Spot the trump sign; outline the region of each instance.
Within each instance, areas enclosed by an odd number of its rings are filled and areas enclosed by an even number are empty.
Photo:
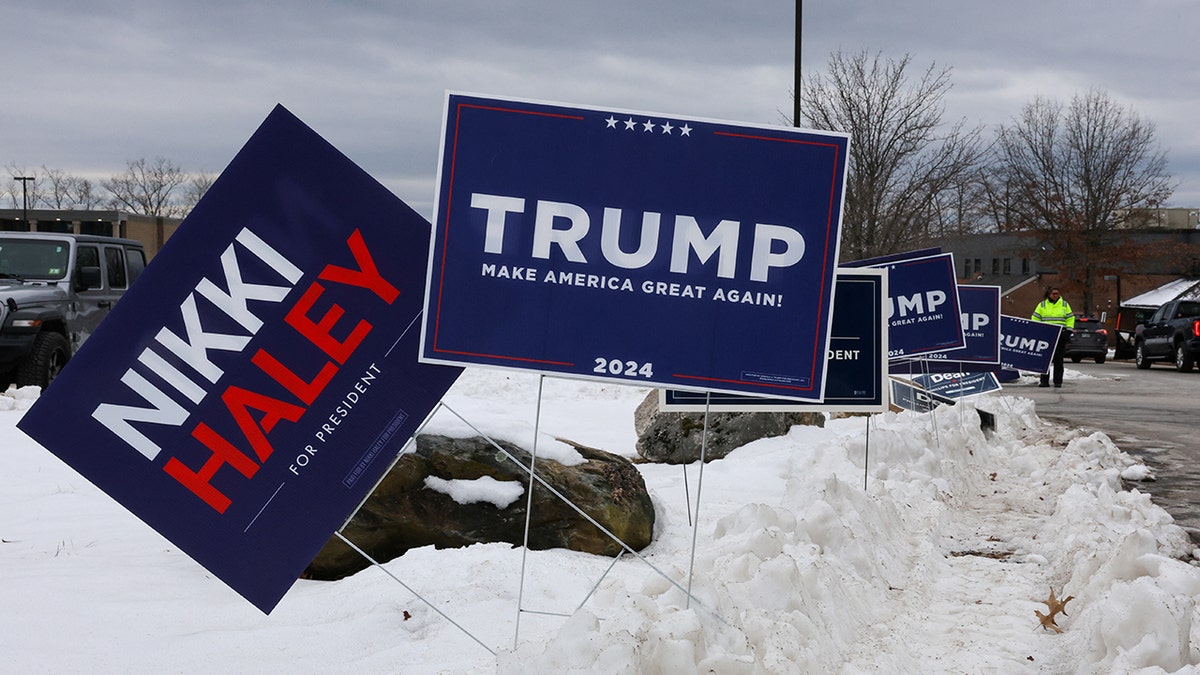
[[[822,396],[848,142],[845,135],[742,125],[683,117],[451,94],[447,98],[421,355],[423,361],[527,369],[570,376],[814,400]]]
[[[966,346],[958,350],[928,354],[922,357],[920,365],[914,364],[912,360],[893,360],[890,372],[899,373],[923,370],[945,373],[958,371],[969,372],[1000,370],[1000,286],[958,285],[961,324]]]
[[[1054,356],[1054,349],[1060,336],[1061,327],[1018,317],[1001,315],[1001,363],[1006,369],[1039,373],[1048,372]]]
[[[866,269],[838,269],[834,303],[833,330],[827,356],[829,364],[823,402],[814,402],[679,390],[660,389],[659,409],[666,412],[757,412],[804,411],[881,412],[888,410],[887,331],[884,327],[884,310],[887,299],[887,274],[884,270]]]
[[[868,267],[889,270],[889,359],[903,359],[962,348],[966,343],[960,317],[959,298],[952,253],[925,255],[926,250],[904,254],[848,263],[846,267]]]
[[[274,607],[337,528],[368,493],[459,373],[459,369],[419,364],[416,360],[429,224],[282,107],[276,107],[124,297],[18,425],[24,430],[266,613]]]

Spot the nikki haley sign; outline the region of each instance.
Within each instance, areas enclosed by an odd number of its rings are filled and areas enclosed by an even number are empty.
[[[266,613],[274,607],[336,529],[364,497],[461,371],[416,362],[430,224],[283,108],[277,106],[218,179],[120,303],[23,419],[18,426],[158,531]]]
[[[488,365],[583,377],[820,401],[823,390],[848,141],[844,134],[805,132],[778,126],[758,127],[673,116],[451,94],[447,98],[421,358],[425,362]]]

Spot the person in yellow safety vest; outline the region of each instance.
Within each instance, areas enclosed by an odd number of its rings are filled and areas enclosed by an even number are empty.
[[[1043,300],[1037,305],[1030,319],[1036,321],[1061,326],[1062,330],[1056,344],[1052,361],[1053,377],[1053,386],[1059,389],[1062,385],[1063,375],[1063,360],[1066,342],[1074,327],[1075,318],[1069,303],[1061,297],[1060,289],[1051,286],[1046,292]],[[1049,387],[1050,372],[1040,375],[1040,387]]]

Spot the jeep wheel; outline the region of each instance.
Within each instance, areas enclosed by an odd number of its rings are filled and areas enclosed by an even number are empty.
[[[1069,358],[1071,358],[1072,363],[1080,363],[1082,360],[1082,355],[1073,355]]]
[[[1106,360],[1106,355],[1099,355],[1094,358],[1096,364],[1104,364]]]
[[[1177,343],[1174,349],[1174,358],[1176,370],[1180,372],[1188,372],[1192,370],[1193,366],[1193,359],[1182,343]]]
[[[69,358],[69,343],[63,335],[53,332],[43,332],[36,336],[31,353],[19,363],[16,375],[16,386],[37,385],[44,391],[59,373]]]
[[[1138,342],[1135,348],[1135,364],[1138,369],[1148,369],[1151,367],[1151,363],[1146,357],[1144,353],[1144,343]]]

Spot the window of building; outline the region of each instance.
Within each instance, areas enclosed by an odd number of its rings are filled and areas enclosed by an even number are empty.
[[[1027,258],[1022,258],[1022,275],[1028,276],[1030,273],[1030,260]]]
[[[1000,260],[997,258],[993,258],[991,261],[992,275],[999,275],[1000,271]]]
[[[1003,266],[1002,273],[1005,275],[1011,275],[1012,272],[1011,267],[1011,258],[1003,258]]]
[[[90,234],[106,236],[113,236],[113,223],[105,221],[82,221],[80,224],[80,233],[85,234]]]

